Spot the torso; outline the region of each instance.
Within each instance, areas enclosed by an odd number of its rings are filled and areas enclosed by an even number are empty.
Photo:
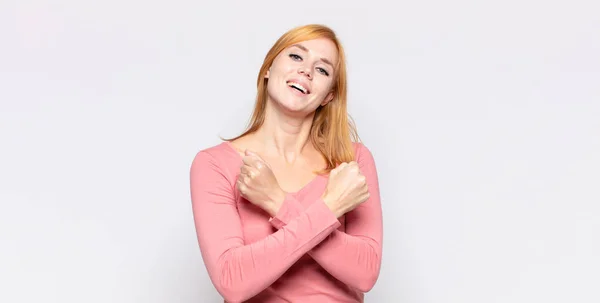
[[[270,165],[280,185],[287,192],[298,202],[301,208],[307,209],[321,197],[328,183],[328,175],[319,176],[313,172],[323,169],[326,163],[318,152],[314,153],[307,149],[306,154],[296,160],[294,164],[290,164],[281,157],[270,157],[262,155],[261,143],[243,139],[230,142],[225,141],[220,147],[227,147],[221,151],[227,155],[223,160],[231,167],[224,171],[225,175],[230,177],[230,183],[233,189],[235,185],[235,179],[239,173],[239,166],[246,148],[260,154]],[[363,302],[363,294],[345,285],[330,274],[307,253],[301,257],[276,281],[247,302],[273,303],[288,302]],[[271,215],[236,193],[235,198],[236,209],[239,216],[242,236],[245,245],[249,245],[263,240],[279,230],[270,223]],[[342,232],[346,232],[346,215],[338,219],[340,223],[338,230]],[[232,156],[236,151],[240,157],[234,160]]]

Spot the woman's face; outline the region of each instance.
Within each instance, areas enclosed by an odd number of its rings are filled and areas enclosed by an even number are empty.
[[[265,77],[269,79],[267,85],[268,98],[275,103],[290,111],[309,113],[315,110],[321,105],[327,104],[333,97],[332,89],[335,82],[334,76],[335,72],[334,67],[337,63],[338,55],[335,44],[328,39],[314,39],[300,42],[285,49],[276,57]]]

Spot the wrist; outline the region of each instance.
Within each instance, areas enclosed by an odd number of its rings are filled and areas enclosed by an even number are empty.
[[[284,202],[287,194],[286,192],[280,189],[275,192],[270,200],[269,207],[269,212],[272,217],[275,217],[277,213],[278,213]]]
[[[338,218],[343,214],[335,205],[333,202],[335,202],[326,194],[324,194],[321,198],[322,200],[334,215]]]

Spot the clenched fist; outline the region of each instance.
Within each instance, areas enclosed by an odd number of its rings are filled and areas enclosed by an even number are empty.
[[[264,210],[272,216],[275,216],[285,198],[286,193],[281,188],[270,166],[256,153],[246,150],[243,160],[243,164],[240,168],[240,174],[237,181],[236,186],[240,192],[242,197]]]
[[[322,197],[323,200],[331,210],[335,213],[338,218],[357,207],[359,205],[367,200],[370,196],[365,176],[361,174],[358,164],[354,161],[347,163],[343,163],[331,171],[326,189]]]

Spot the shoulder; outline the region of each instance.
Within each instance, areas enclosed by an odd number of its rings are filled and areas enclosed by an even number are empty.
[[[353,143],[354,148],[355,152],[355,160],[358,165],[360,170],[367,179],[367,182],[372,189],[378,189],[379,185],[378,184],[378,172],[374,157],[370,149],[366,147],[363,143]]]
[[[371,151],[364,143],[360,142],[354,142],[352,143],[353,147],[355,156],[355,161],[360,162],[364,161],[365,160],[372,161],[373,155]]]
[[[362,143],[357,142],[353,142],[355,160],[358,164],[360,168],[363,172],[371,172],[375,175],[377,170],[375,160],[373,154],[369,148]]]
[[[215,159],[227,162],[231,162],[232,159],[239,156],[232,148],[228,142],[221,142],[221,143],[211,146],[205,148],[198,151],[196,155],[205,155],[213,157]]]
[[[191,173],[201,173],[206,174],[215,173],[224,177],[230,179],[235,177],[235,173],[239,171],[239,167],[241,159],[238,153],[229,146],[227,142],[222,142],[222,143],[199,150],[194,157],[191,166]]]

